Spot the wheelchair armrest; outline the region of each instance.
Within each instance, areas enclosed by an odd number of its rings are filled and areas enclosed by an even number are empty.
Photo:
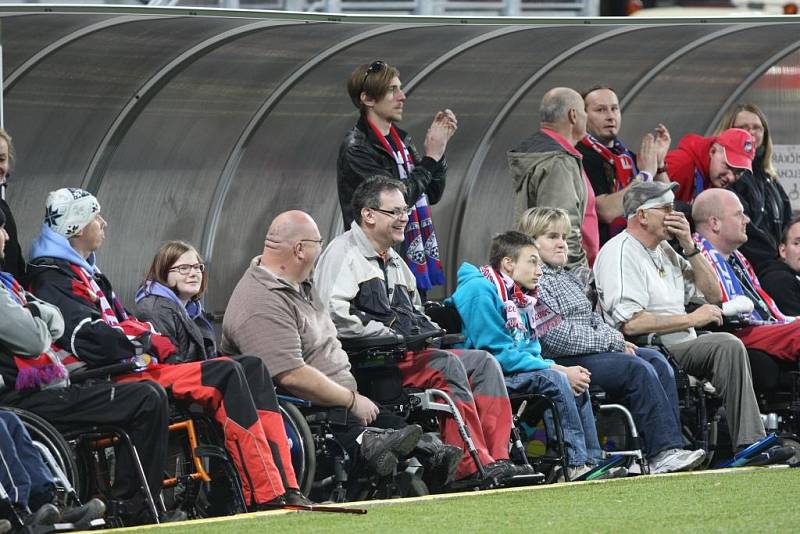
[[[463,334],[458,333],[452,334],[448,333],[443,335],[440,339],[440,341],[442,348],[452,347],[453,346],[464,342],[465,338]]]
[[[370,349],[392,349],[403,345],[405,341],[404,336],[397,334],[392,334],[384,336],[376,336],[357,338],[339,338],[344,352],[358,352]]]
[[[405,336],[405,344],[407,349],[411,351],[419,351],[425,349],[430,345],[432,340],[442,340],[446,335],[446,331],[442,329],[431,330],[433,331],[422,332],[417,334],[413,334]]]
[[[131,361],[127,361],[95,368],[84,368],[70,373],[70,383],[80,383],[90,379],[103,378],[108,378],[133,372],[139,368],[136,362]]]

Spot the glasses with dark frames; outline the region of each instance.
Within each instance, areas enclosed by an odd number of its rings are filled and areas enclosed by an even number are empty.
[[[394,218],[398,219],[404,215],[410,217],[413,211],[413,207],[408,207],[404,208],[396,208],[392,210],[387,210],[379,208],[369,208],[379,212]]]
[[[183,264],[175,266],[169,269],[170,272],[178,272],[180,275],[185,276],[189,275],[193,270],[202,273],[205,271],[205,264],[200,263],[191,265],[189,264]]]

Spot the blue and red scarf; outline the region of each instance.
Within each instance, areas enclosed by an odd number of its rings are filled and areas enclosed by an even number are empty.
[[[702,253],[715,270],[719,281],[724,303],[738,296],[744,296],[750,299],[754,305],[754,309],[750,316],[751,323],[755,324],[764,323],[780,323],[788,322],[771,297],[763,290],[755,273],[747,259],[739,251],[734,251],[727,260],[713,246],[708,240],[696,233],[693,236],[695,242],[699,245]]]
[[[413,207],[405,231],[405,237],[404,241],[406,261],[415,276],[418,290],[429,291],[433,286],[445,284],[443,269],[440,258],[438,244],[432,220],[430,207],[427,195],[423,193]],[[397,164],[401,180],[406,180],[414,168],[414,164],[407,148],[400,137],[394,125],[390,126],[389,135],[391,139],[391,144],[370,120],[366,117],[366,121],[387,152],[393,156]],[[392,144],[398,149],[393,149]]]

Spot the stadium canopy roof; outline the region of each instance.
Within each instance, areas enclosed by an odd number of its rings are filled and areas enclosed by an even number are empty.
[[[46,192],[62,186],[80,186],[97,193],[110,226],[98,261],[128,303],[159,243],[175,237],[196,243],[211,265],[210,310],[220,312],[250,258],[260,252],[267,223],[279,212],[294,207],[311,213],[328,239],[342,230],[336,192],[336,158],[342,136],[357,118],[344,84],[354,66],[381,58],[399,67],[408,98],[403,125],[420,143],[435,111],[447,107],[457,112],[460,127],[448,150],[447,192],[433,214],[451,289],[461,261],[484,262],[490,236],[511,226],[513,195],[504,152],[536,127],[538,104],[545,91],[557,85],[584,89],[601,82],[613,86],[621,97],[624,117],[622,135],[634,148],[643,134],[661,121],[670,128],[674,144],[687,132],[710,133],[729,106],[746,98],[766,108],[774,135],[786,144],[800,144],[798,93],[800,19],[789,17],[741,19],[482,19],[323,15],[182,8],[165,9],[100,6],[26,6],[0,6],[4,70],[5,125],[15,139],[16,161],[8,195],[26,246],[39,228]]]

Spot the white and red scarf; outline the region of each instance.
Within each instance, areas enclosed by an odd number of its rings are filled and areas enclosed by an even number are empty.
[[[543,302],[536,297],[537,289],[527,293],[507,275],[496,270],[487,264],[478,268],[482,275],[493,284],[500,299],[503,303],[506,320],[506,327],[512,334],[519,333],[528,338],[532,339],[540,337],[562,322],[562,317]],[[522,320],[521,312],[525,314],[527,321]]]
[[[15,389],[19,391],[65,387],[69,386],[69,373],[66,366],[77,363],[76,359],[53,344],[48,350],[34,357],[22,356],[14,356],[14,363],[17,368],[17,375],[15,379]],[[25,292],[21,286],[10,273],[2,272],[0,276],[0,281],[5,286],[13,300],[23,307],[27,304]]]

